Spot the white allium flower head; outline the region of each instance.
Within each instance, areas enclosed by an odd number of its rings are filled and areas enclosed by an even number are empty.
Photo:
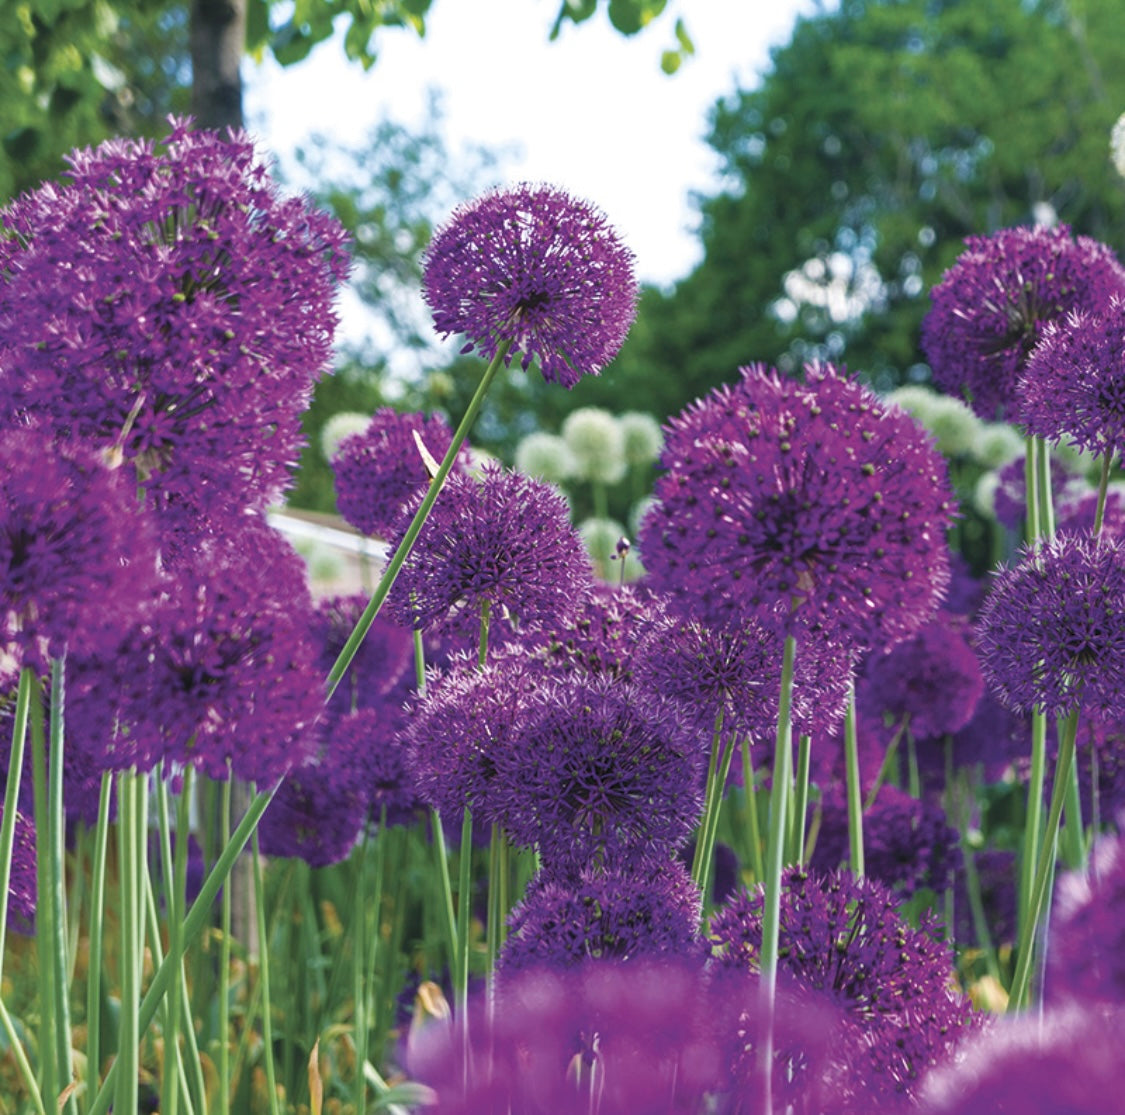
[[[981,432],[982,423],[967,404],[953,396],[941,395],[934,398],[925,417],[916,416],[934,435],[941,452],[948,456],[965,456],[970,454]]]
[[[663,446],[664,438],[659,422],[649,413],[629,411],[620,415],[619,420],[623,432],[626,462],[631,465],[646,465],[657,460]]]
[[[997,469],[1025,453],[1025,441],[1018,431],[1007,423],[983,423],[972,451],[974,461],[988,469]]]
[[[931,389],[917,384],[908,384],[897,388],[886,395],[884,401],[889,405],[894,405],[907,412],[928,428],[928,416],[939,396]]]
[[[1125,178],[1125,112],[1116,121],[1111,131],[1110,146],[1111,159],[1115,168],[1119,175]]]
[[[974,488],[972,499],[973,504],[980,513],[988,517],[993,517],[995,513],[995,496],[1000,484],[999,472],[990,471],[982,474],[979,478]]]
[[[371,419],[370,415],[349,411],[342,411],[331,416],[322,427],[320,438],[320,446],[325,460],[331,462],[345,439],[366,429]]]
[[[627,469],[623,431],[617,418],[609,411],[596,407],[584,407],[571,412],[563,422],[562,436],[570,448],[577,462],[577,475],[586,480],[613,486],[623,479]]]
[[[556,484],[561,484],[577,472],[577,460],[563,437],[543,431],[535,431],[525,436],[516,446],[514,460],[516,471]]]

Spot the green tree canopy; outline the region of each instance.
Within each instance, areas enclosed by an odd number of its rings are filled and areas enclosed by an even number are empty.
[[[773,52],[771,69],[757,87],[737,89],[711,112],[709,143],[721,160],[722,188],[700,202],[703,261],[670,291],[646,291],[638,324],[617,361],[601,380],[580,384],[569,404],[632,405],[641,397],[659,414],[672,414],[750,362],[763,361],[791,371],[814,355],[844,362],[880,387],[927,375],[916,343],[930,288],[961,249],[963,238],[1050,215],[1118,248],[1125,234],[1125,187],[1107,157],[1110,127],[1125,107],[1125,47],[1120,0],[841,0],[839,6],[799,20],[790,41]]]

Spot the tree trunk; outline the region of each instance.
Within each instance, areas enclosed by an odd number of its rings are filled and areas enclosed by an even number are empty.
[[[242,108],[242,88],[240,66],[244,51],[246,31],[246,0],[192,0],[191,11],[190,44],[192,67],[192,114],[198,127],[207,129],[242,128],[244,123]]]

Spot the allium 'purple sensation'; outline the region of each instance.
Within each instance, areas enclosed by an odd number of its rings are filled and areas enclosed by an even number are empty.
[[[863,675],[857,685],[857,701],[863,700],[870,712],[890,715],[897,723],[909,716],[909,729],[915,738],[940,737],[959,730],[969,722],[984,691],[984,682],[977,656],[967,642],[962,625],[947,613],[939,612],[938,617],[886,653],[869,655],[864,664]]]
[[[1069,440],[1076,448],[1098,455],[1120,456],[1125,446],[1125,297],[1115,295],[1103,311],[1094,312],[1078,309],[1045,326],[1039,343],[1030,356],[1018,386],[1019,418],[1030,434],[1051,441]]]
[[[343,771],[330,760],[321,759],[309,762],[292,770],[284,777],[271,802],[258,824],[261,850],[265,855],[302,859],[312,867],[323,867],[346,859],[363,829],[367,813],[367,804],[357,784],[341,777]]]
[[[828,364],[807,365],[804,385],[760,366],[743,369],[739,384],[719,389],[670,422],[656,492],[658,500],[640,527],[640,556],[656,586],[693,602],[704,622],[724,622],[750,614],[796,631],[821,625],[825,637],[851,640],[861,646],[890,644],[910,634],[931,617],[950,578],[945,532],[954,512],[945,463],[928,433],[902,410],[885,407],[875,395]]]
[[[1026,514],[1026,459],[1022,455],[999,468],[997,475],[998,483],[993,496],[993,511],[999,523],[1016,532],[1022,532]],[[1061,461],[1053,460],[1051,464],[1051,482],[1053,502],[1058,505],[1080,498],[1091,490],[1084,477],[1073,474]]]
[[[335,755],[347,755],[356,788],[365,804],[369,820],[377,824],[383,816],[388,827],[410,824],[415,818],[422,804],[406,767],[406,753],[398,734],[405,719],[401,707],[388,701],[377,708],[364,707],[327,725],[323,762]]]
[[[923,322],[921,344],[932,370],[935,385],[948,394],[966,397],[979,417],[989,420],[1002,416],[1011,418],[1018,407],[1018,380],[1046,325],[1079,308],[1098,309],[1114,294],[1125,291],[1125,272],[1108,247],[1087,237],[1072,238],[1068,226],[1008,228],[989,236],[967,237],[965,250],[931,291],[931,308]]]
[[[328,704],[327,711],[331,716],[339,717],[359,708],[381,708],[413,665],[413,641],[409,630],[379,615],[373,622]],[[326,678],[369,602],[366,594],[323,597],[316,601],[312,636],[319,653],[319,669]]]
[[[1046,994],[1053,999],[1077,999],[1093,1004],[1114,1004],[1125,1009],[1125,836],[1106,834],[1095,843],[1087,869],[1066,872],[1058,880],[1047,960]]]
[[[1078,706],[1100,715],[1111,715],[1120,710],[1125,692],[1125,543],[1106,538],[1092,539],[1087,536],[1060,535],[1025,551],[1019,565],[1000,572],[982,609],[977,626],[977,642],[985,677],[1002,701],[1015,711],[1042,710],[1047,713],[1065,715]]]
[[[824,997],[846,1012],[834,1054],[841,1072],[840,1097],[854,1096],[856,1110],[877,1110],[880,1102],[913,1095],[926,1071],[949,1059],[971,1022],[969,1000],[952,992],[952,958],[947,947],[935,940],[930,923],[916,930],[898,917],[894,895],[883,885],[866,877],[856,879],[844,871],[820,878],[791,867],[783,874],[779,939],[779,991],[792,987]],[[752,894],[743,892],[712,917],[712,938],[720,964],[738,971],[758,971],[762,938],[763,895],[760,888]]]
[[[137,512],[135,492],[119,472],[107,470],[95,457],[80,450],[64,453],[56,451],[45,437],[26,431],[7,430],[0,437],[0,641],[34,664],[41,662],[43,652],[59,655],[68,648],[85,649],[99,646],[108,630],[125,625],[156,577],[156,548],[147,521]]]
[[[164,141],[115,140],[69,155],[69,183],[46,184],[14,201],[0,215],[6,234],[0,238],[0,415],[24,415],[49,437],[79,441],[131,465],[151,507],[191,519],[269,505],[288,485],[302,439],[299,419],[331,354],[335,287],[347,274],[344,230],[331,216],[312,210],[305,199],[281,197],[245,133],[193,132],[186,121],[176,119]]]
[[[701,815],[706,746],[703,737],[685,727],[674,705],[636,686],[606,678],[585,679],[576,673],[543,686],[531,699],[518,748],[509,748],[498,756],[498,810],[504,829],[516,845],[537,846],[544,870],[557,874],[578,871],[593,863],[624,864],[666,862],[689,834]]]
[[[10,925],[17,931],[26,935],[34,934],[37,897],[36,834],[31,818],[17,809],[15,821],[7,899]],[[0,821],[5,811],[0,803]]]
[[[716,1002],[725,1007],[735,998],[726,987],[720,995],[711,993],[699,963],[662,956],[631,961],[589,960],[568,969],[544,966],[506,975],[494,1010],[483,996],[471,1003],[467,1031],[471,1047],[468,1078],[462,1072],[466,1035],[459,1025],[430,1027],[411,1042],[406,1065],[411,1077],[435,1090],[435,1110],[445,1115],[590,1115],[593,1081],[598,1115],[694,1115],[709,1108],[706,1094],[726,1084],[724,1035],[714,1023]],[[744,992],[738,1002],[754,1000]]]
[[[874,803],[865,812],[863,823],[865,873],[907,899],[923,887],[939,893],[945,890],[961,865],[959,834],[946,823],[944,811],[936,804],[916,799],[894,786],[885,783],[880,789]],[[839,790],[827,792],[821,807],[821,821],[809,868],[819,872],[830,872],[844,864],[849,855],[848,802]]]
[[[472,810],[475,821],[488,824],[498,819],[497,770],[504,754],[522,749],[522,734],[530,697],[543,682],[542,669],[518,647],[491,655],[484,669],[467,657],[456,661],[447,672],[430,674],[425,695],[416,696],[409,706],[401,734],[407,768],[420,796],[448,822],[459,819],[466,806]]]
[[[1087,1010],[1074,1006],[1040,1015],[1034,1011],[996,1021],[986,1032],[965,1043],[956,1063],[939,1070],[926,1082],[920,1107],[920,1115],[996,1115],[1000,1113],[1035,1112],[1044,1115],[1120,1115],[1125,1109],[1125,1064],[1121,1057],[1121,1035],[1125,1026],[1125,1011]]]
[[[564,619],[551,633],[545,646],[536,648],[534,652],[551,666],[564,671],[579,671],[626,680],[632,679],[636,649],[648,630],[663,618],[666,606],[663,597],[641,586],[596,584],[591,592],[584,597],[576,613]]]
[[[472,635],[479,628],[482,605],[489,604],[493,623],[505,621],[523,630],[552,626],[575,610],[594,582],[583,543],[571,524],[567,503],[557,488],[489,462],[479,477],[450,475],[390,594],[391,615],[404,624],[424,630],[439,624]],[[403,506],[388,542],[391,552],[399,545],[421,499],[417,497]]]
[[[776,736],[783,644],[777,631],[763,626],[750,616],[737,626],[705,627],[695,621],[670,617],[652,628],[637,649],[635,675],[638,682],[680,703],[699,723],[700,730],[711,733],[718,711],[722,708],[724,733],[748,734],[756,742],[771,740]],[[790,712],[795,736],[817,729],[829,731],[841,720],[848,700],[852,656],[842,646],[821,647],[814,639],[801,644],[796,655],[794,697]]]
[[[703,942],[699,935],[700,896],[686,869],[677,861],[667,861],[643,871],[590,868],[564,879],[543,872],[530,882],[525,896],[509,916],[509,933],[497,962],[497,974],[501,984],[511,975],[540,965],[563,970],[590,958],[626,960],[663,955],[678,957],[704,956]]]
[[[163,759],[196,765],[213,778],[237,777],[267,787],[310,755],[312,727],[324,704],[324,687],[311,637],[312,605],[305,582],[304,563],[281,536],[256,517],[245,517],[237,534],[202,548],[194,568],[182,570],[146,617],[137,636],[151,662],[147,676],[135,686],[126,712],[133,729],[137,764],[145,768]]]
[[[430,456],[440,463],[451,445],[452,432],[444,418],[436,414],[428,416],[418,413],[400,413],[388,406],[376,411],[366,429],[345,439],[331,462],[335,478],[337,509],[344,519],[364,534],[385,538],[391,531],[398,509],[417,491],[429,485],[430,473],[415,439],[420,438]],[[463,444],[454,467],[458,471],[467,472],[470,459],[469,447]]]
[[[511,342],[509,357],[520,351],[524,370],[536,358],[546,380],[572,388],[586,374],[596,374],[616,355],[634,319],[637,294],[632,255],[599,209],[551,186],[523,184],[511,189],[492,192],[458,208],[434,236],[423,258],[423,294],[433,313],[436,331],[441,335],[462,334],[466,339],[465,352],[475,347],[484,359],[492,359],[503,342]]]

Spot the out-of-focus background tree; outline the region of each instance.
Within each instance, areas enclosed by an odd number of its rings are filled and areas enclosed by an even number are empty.
[[[812,356],[844,362],[880,389],[927,379],[916,341],[930,288],[960,249],[964,237],[1021,222],[1058,220],[1120,248],[1125,227],[1125,190],[1108,162],[1107,133],[1125,106],[1125,47],[1120,0],[835,0],[800,18],[759,82],[730,90],[710,111],[707,137],[721,168],[713,187],[697,198],[702,256],[696,268],[669,287],[643,289],[637,323],[620,356],[605,374],[564,393],[519,370],[498,383],[474,434],[475,443],[511,461],[518,440],[536,428],[556,433],[572,410],[596,405],[617,413],[642,407],[662,420],[751,362],[764,361],[794,373]],[[203,124],[238,123],[242,106],[230,89],[230,41],[248,55],[294,64],[316,49],[341,49],[352,64],[370,68],[399,35],[425,35],[427,20],[441,20],[441,3],[421,0],[15,0],[0,7],[0,198],[61,173],[64,151],[117,134],[159,135],[168,111],[193,111]],[[365,342],[342,345],[338,372],[323,383],[307,422],[310,443],[292,501],[305,507],[331,508],[331,476],[318,441],[325,420],[343,409],[369,413],[381,403],[460,414],[477,380],[477,364],[434,346],[416,297],[419,255],[437,219],[487,181],[496,164],[488,152],[449,150],[436,100],[425,124],[410,129],[386,119],[357,145],[317,137],[286,172],[298,187],[311,189],[354,232],[357,261],[355,293],[377,324]],[[660,0],[565,0],[543,35],[604,14],[625,35],[672,15]],[[684,17],[660,63],[671,73],[691,54],[689,3]]]

